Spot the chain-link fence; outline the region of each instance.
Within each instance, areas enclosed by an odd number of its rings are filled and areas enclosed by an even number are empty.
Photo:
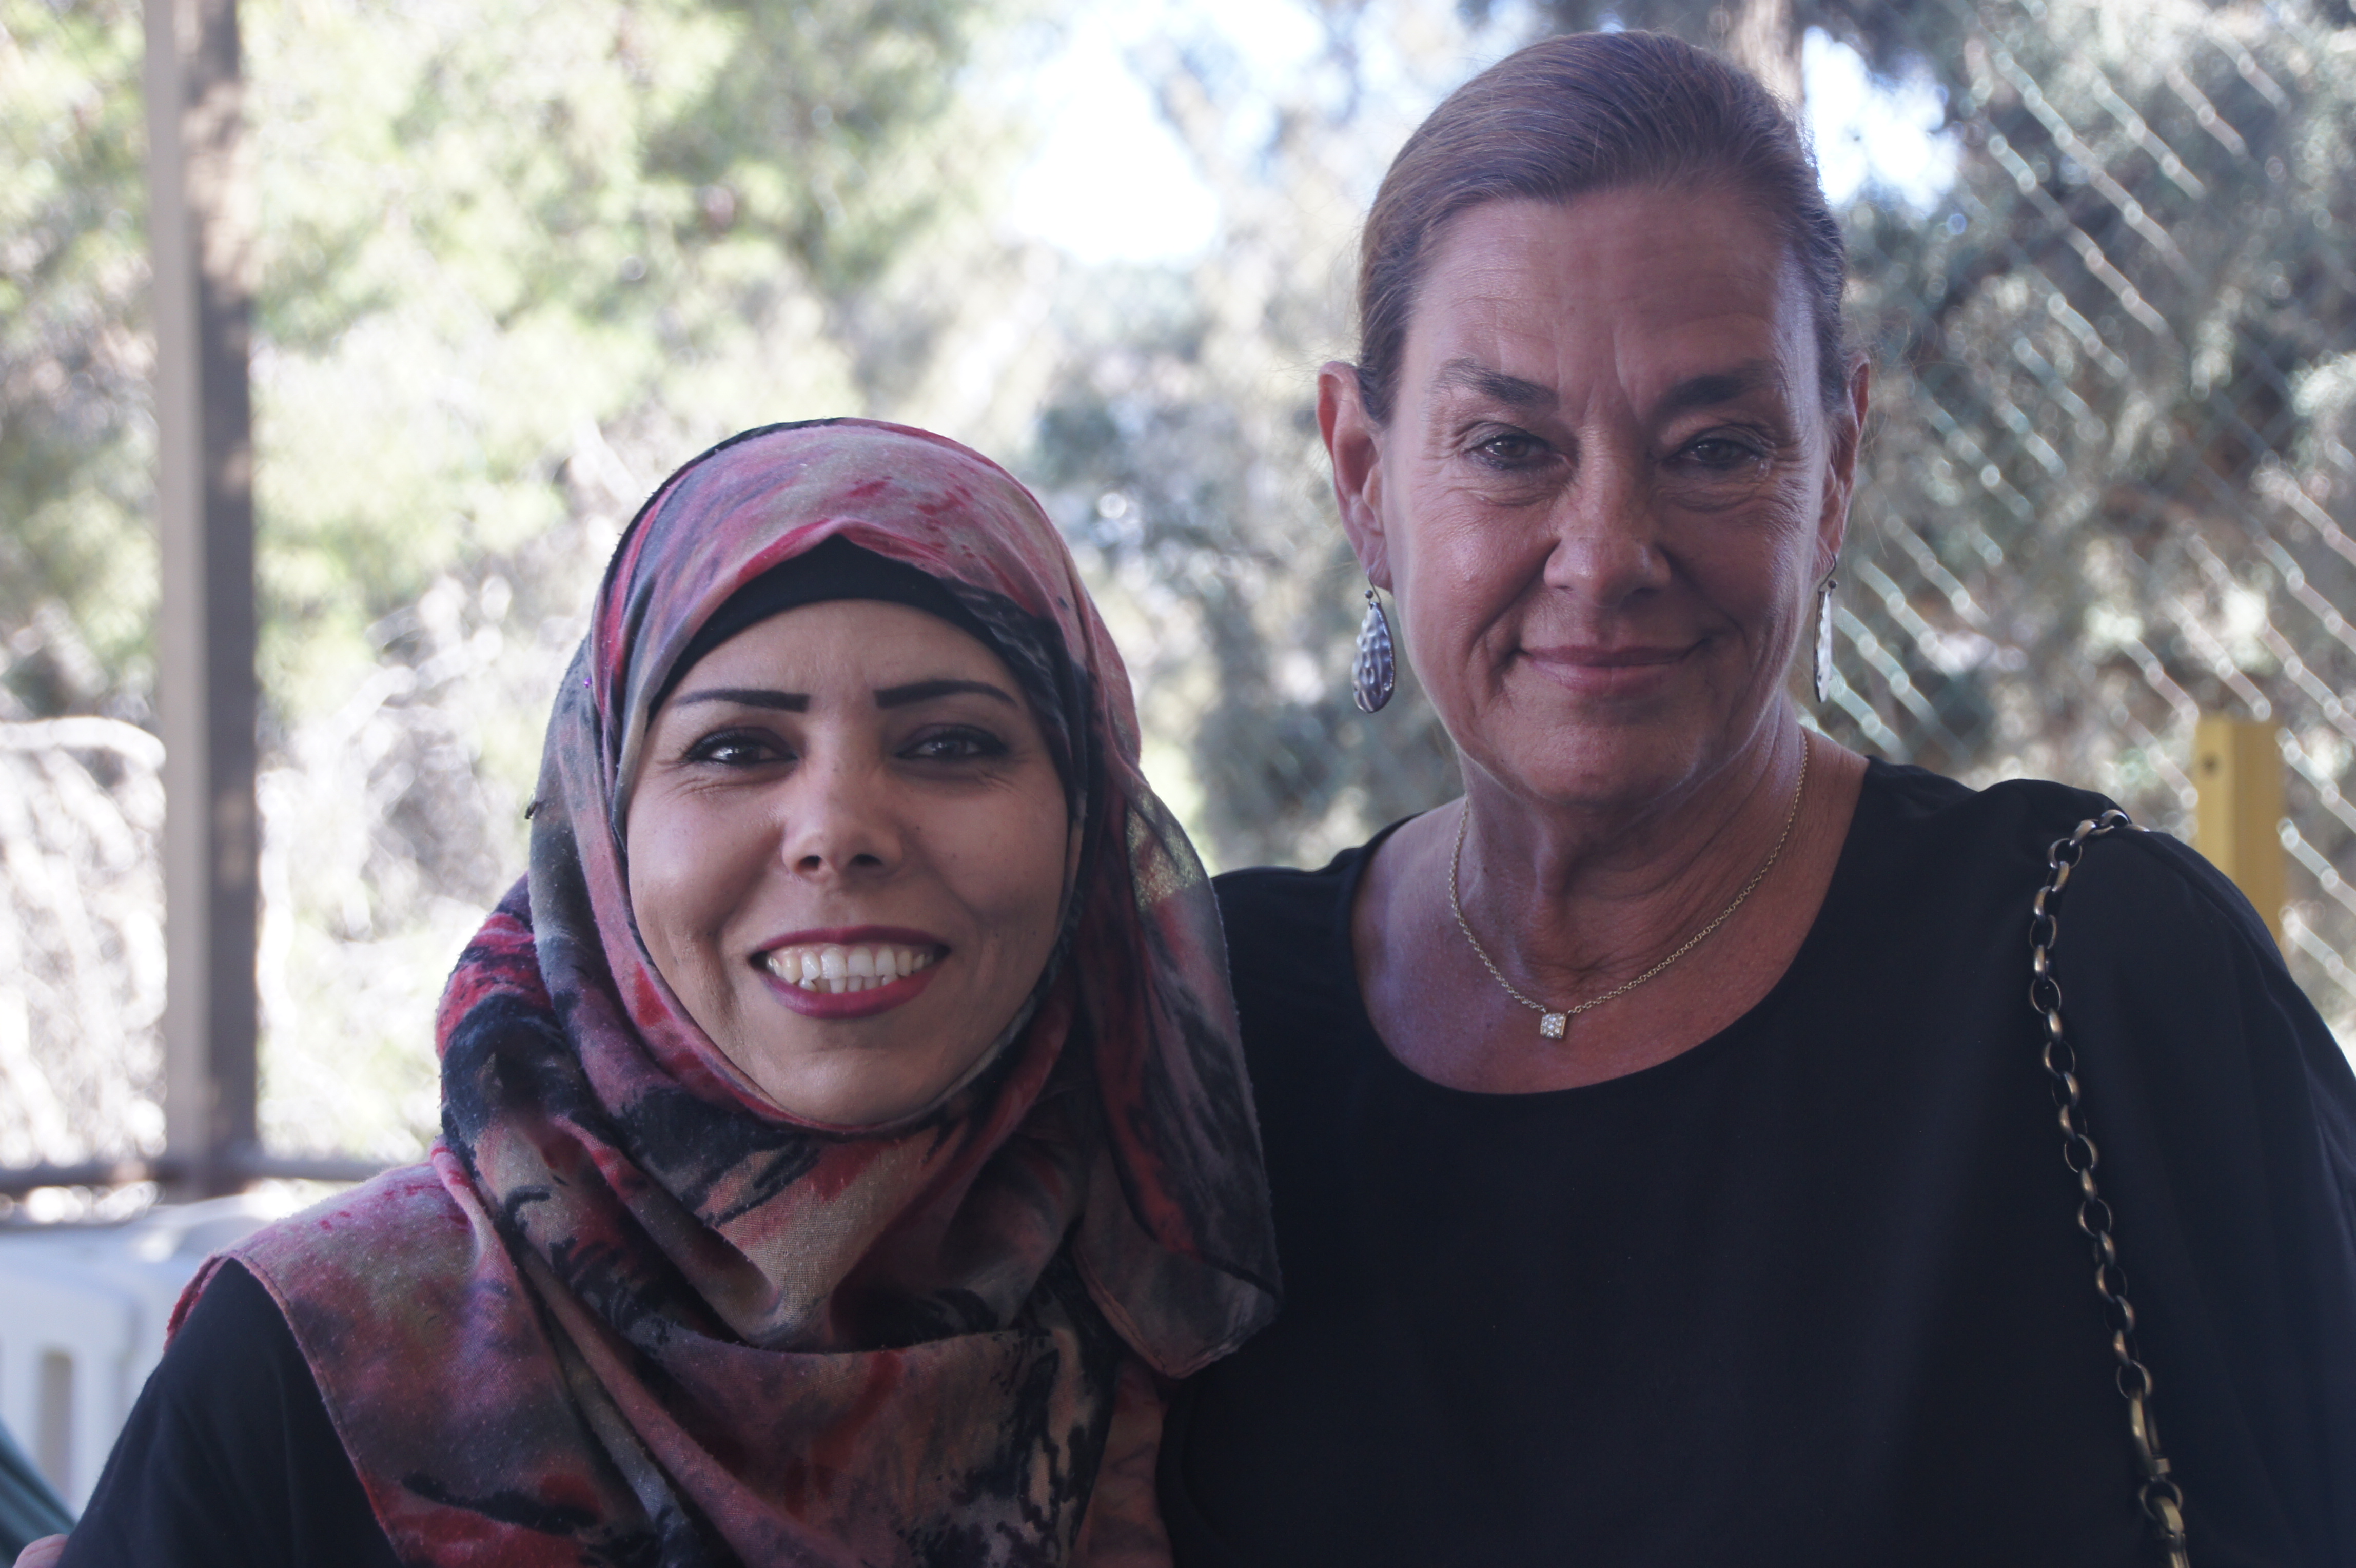
[[[2356,275],[2348,251],[2356,115],[2351,33],[2287,7],[2115,7],[2030,3],[1939,11],[1918,38],[1937,56],[1964,152],[1955,186],[1925,215],[1863,205],[1852,211],[1857,317],[1880,369],[1878,414],[1838,620],[1841,677],[1825,727],[1861,746],[1978,780],[2027,772],[2101,787],[2149,824],[2189,835],[2195,790],[2188,773],[2197,715],[2223,713],[2278,725],[2288,801],[2279,832],[2291,865],[2282,934],[2295,973],[2348,1040],[2356,1040],[2356,811],[2344,793],[2356,786],[2356,458],[2345,443],[2356,391]]]

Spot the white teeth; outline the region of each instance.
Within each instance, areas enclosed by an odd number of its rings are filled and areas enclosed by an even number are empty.
[[[878,944],[849,947],[835,945],[776,949],[762,956],[763,965],[779,979],[810,992],[828,994],[843,994],[864,991],[905,978],[932,965],[937,954],[926,949]]]

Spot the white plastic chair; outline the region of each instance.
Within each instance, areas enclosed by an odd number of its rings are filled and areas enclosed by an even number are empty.
[[[133,1222],[108,1226],[0,1229],[0,1416],[62,1498],[78,1512],[88,1498],[145,1378],[161,1357],[171,1310],[204,1258],[289,1210],[289,1202],[274,1196],[243,1195],[186,1205],[160,1206]]]

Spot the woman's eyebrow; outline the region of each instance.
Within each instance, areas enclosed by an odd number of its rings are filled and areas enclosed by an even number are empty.
[[[712,703],[720,703],[793,713],[808,712],[810,701],[808,694],[757,688],[711,688],[672,697],[667,705],[674,707]]]
[[[907,705],[955,694],[976,694],[992,698],[1018,709],[1021,705],[1011,694],[995,686],[982,682],[951,679],[936,679],[876,691],[874,694],[877,708],[887,709]]]
[[[1470,357],[1459,357],[1441,366],[1435,383],[1440,387],[1466,390],[1513,407],[1551,408],[1559,401],[1552,388],[1485,366]]]
[[[1656,413],[1665,416],[1690,410],[1734,402],[1760,389],[1780,386],[1782,380],[1778,367],[1771,360],[1754,360],[1723,371],[1710,372],[1690,377],[1669,389],[1656,407]]]

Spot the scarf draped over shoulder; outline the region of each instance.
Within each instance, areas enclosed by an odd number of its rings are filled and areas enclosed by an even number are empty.
[[[282,1305],[378,1516],[404,1562],[440,1564],[987,1565],[1065,1563],[1089,1502],[1120,1382],[1142,1365],[1177,1378],[1232,1349],[1273,1314],[1277,1275],[1261,1163],[1211,890],[1185,837],[1143,780],[1128,677],[1061,539],[1028,492],[996,466],[947,439],[887,424],[844,421],[751,431],[691,462],[656,492],[621,541],[551,717],[528,872],[465,950],[439,1009],[444,1132],[429,1156],[258,1234],[233,1252]],[[622,823],[654,701],[698,631],[741,586],[834,538],[924,572],[1044,667],[1020,671],[1065,766],[1083,843],[1058,954],[1012,1036],[938,1105],[884,1128],[813,1126],[769,1102],[703,1036],[655,971],[630,914]]]

